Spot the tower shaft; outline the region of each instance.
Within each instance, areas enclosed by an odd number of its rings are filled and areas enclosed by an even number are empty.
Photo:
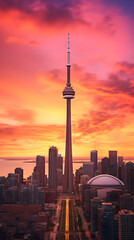
[[[66,128],[66,142],[65,159],[65,165],[64,182],[64,191],[70,193],[72,193],[73,189],[73,173],[72,156],[72,145],[71,128],[71,99],[67,99],[67,111]]]

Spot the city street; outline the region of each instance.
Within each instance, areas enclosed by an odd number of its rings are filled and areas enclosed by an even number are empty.
[[[66,215],[65,228],[65,233],[66,231],[65,236],[65,240],[69,240],[69,232],[68,234],[69,230],[69,199],[66,199]]]
[[[57,203],[56,213],[55,214],[52,218],[52,222],[55,224],[53,232],[50,233],[50,240],[56,240],[56,235],[58,231],[59,221],[60,212],[61,208],[61,199],[59,199]]]
[[[82,221],[82,227],[85,232],[85,234],[88,239],[91,239],[91,233],[88,229],[88,227],[89,223],[87,222],[83,213],[82,207],[80,205],[78,208],[78,211],[81,217]]]

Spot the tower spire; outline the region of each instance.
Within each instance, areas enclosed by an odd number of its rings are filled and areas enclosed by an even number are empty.
[[[70,66],[70,34],[68,32],[68,45],[67,58],[67,66]]]

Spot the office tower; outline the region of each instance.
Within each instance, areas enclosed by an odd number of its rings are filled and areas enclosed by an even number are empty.
[[[134,196],[130,195],[132,194],[125,193],[121,196],[120,197],[120,208],[123,209],[134,211]]]
[[[101,174],[101,162],[98,162],[97,166],[96,175],[95,173],[96,176]]]
[[[38,186],[39,178],[39,173],[37,171],[37,167],[35,165],[34,170],[32,174],[32,182],[31,180],[32,184],[37,184]]]
[[[43,156],[38,155],[36,158],[36,166],[34,170],[36,176],[36,180],[38,180],[38,186],[40,187],[44,187],[45,185],[45,157]]]
[[[95,176],[95,172],[97,169],[97,164],[98,160],[97,151],[95,150],[93,151],[91,151],[91,159],[90,157],[91,161],[92,162],[94,163],[94,174]]]
[[[101,160],[101,173],[104,174],[109,174],[109,168],[110,162],[109,158],[105,157]]]
[[[134,169],[130,169],[129,176],[130,183],[129,186],[129,190],[131,194],[134,194]]]
[[[114,238],[115,236],[114,240],[119,240],[119,215],[115,214],[114,217],[114,236],[115,234]]]
[[[115,205],[119,205],[120,199],[121,194],[122,196],[122,191],[120,190],[114,190],[107,192],[106,202],[110,202],[114,204]]]
[[[55,189],[56,191],[57,185],[57,165],[58,153],[58,149],[55,147],[53,146],[49,148],[49,188],[51,189]]]
[[[87,175],[90,176],[91,179],[94,175],[94,163],[92,162],[88,162],[90,163],[83,163],[83,175]]]
[[[121,181],[125,182],[125,163],[123,162],[122,166],[118,166],[118,177]]]
[[[76,169],[75,176],[75,184],[78,185],[80,184],[80,180],[82,175],[83,175],[83,168],[81,167],[78,169]]]
[[[0,176],[0,184],[1,184],[5,185],[6,179],[4,176]]]
[[[10,173],[9,172],[7,179],[7,183],[8,187],[17,186],[18,186],[19,180],[18,182],[19,178],[18,174]]]
[[[85,192],[85,215],[88,220],[90,220],[91,216],[91,199],[95,197],[97,197],[97,190],[95,189],[86,189]]]
[[[85,195],[86,190],[90,190],[90,186],[87,184],[83,185],[80,185],[79,189],[80,195],[80,199],[82,203],[82,205],[85,209],[85,197],[86,193]]]
[[[22,185],[23,181],[23,169],[21,168],[16,168],[15,170],[15,174],[18,174],[19,176],[19,183],[21,183]]]
[[[88,175],[82,175],[80,178],[80,184],[83,185],[88,184],[86,183],[90,180],[90,176]]]
[[[115,240],[115,235],[116,235],[115,231],[116,227],[115,226],[114,213],[113,208],[111,203],[102,203],[102,208],[99,208],[98,211],[98,240]]]
[[[109,157],[110,161],[109,172],[110,175],[117,176],[117,151],[109,151]]]
[[[120,180],[124,181],[124,167],[123,156],[119,156],[118,159],[118,165],[117,163],[118,167],[117,175]]]
[[[122,167],[123,165],[123,156],[118,156],[118,167]]]
[[[4,199],[5,201],[4,194],[4,184],[0,184],[0,205],[3,204],[4,204]]]
[[[72,193],[73,189],[73,172],[72,155],[72,144],[71,127],[71,99],[73,99],[75,94],[75,93],[72,87],[71,88],[70,77],[70,67],[71,69],[70,60],[70,54],[69,37],[69,33],[68,35],[68,44],[67,61],[67,83],[65,88],[63,92],[63,98],[67,100],[67,111],[66,128],[66,142],[65,159],[65,163],[64,180],[64,192]]]
[[[63,158],[59,153],[57,160],[57,186],[63,186]]]
[[[119,240],[133,240],[134,238],[134,212],[126,210],[121,210],[119,213]]]
[[[130,162],[127,162],[125,165],[124,170],[125,174],[124,172],[125,177],[124,177],[127,188],[130,193],[134,193],[134,163]]]
[[[81,177],[83,174],[83,169],[81,166],[80,168],[76,170],[75,175],[75,186],[77,191],[79,191],[79,186]]]
[[[92,236],[95,236],[95,234],[98,230],[98,208],[101,208],[102,204],[102,200],[98,197],[93,197],[95,198],[91,199],[91,228]]]
[[[28,205],[28,188],[27,187],[23,187],[20,189],[19,198],[19,203],[22,205]]]
[[[44,187],[38,187],[37,184],[29,184],[29,186],[27,187],[23,187],[20,191],[20,204],[23,205],[42,205],[42,207],[44,207],[45,199],[45,192]]]
[[[15,186],[8,188],[6,191],[6,203],[9,204],[17,204],[17,203],[19,199],[19,192],[16,186]]]

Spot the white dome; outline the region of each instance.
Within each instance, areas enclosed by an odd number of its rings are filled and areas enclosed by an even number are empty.
[[[102,175],[98,175],[90,179],[87,183],[88,184],[91,186],[102,187],[123,187],[124,185],[124,183],[122,181],[115,177],[111,175],[103,174]]]

